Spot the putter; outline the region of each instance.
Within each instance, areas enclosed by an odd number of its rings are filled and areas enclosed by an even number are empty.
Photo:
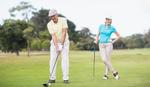
[[[54,65],[52,69],[52,71],[50,75],[51,78],[52,75],[57,62],[58,58],[60,54],[60,52],[58,52],[56,58]],[[50,86],[52,84],[50,83],[44,83],[43,86],[46,87]]]
[[[93,64],[93,77],[95,77],[95,44],[94,46],[94,53]]]

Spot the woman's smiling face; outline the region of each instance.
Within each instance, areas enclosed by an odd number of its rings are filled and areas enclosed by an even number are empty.
[[[106,26],[111,25],[112,21],[112,19],[107,19],[106,17],[105,24],[106,25],[108,25]]]

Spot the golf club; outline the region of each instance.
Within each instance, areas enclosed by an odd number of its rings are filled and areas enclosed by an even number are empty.
[[[58,58],[60,54],[60,52],[58,52],[56,58],[54,65],[52,69],[52,71],[50,75],[51,78],[52,75],[57,62]],[[44,83],[43,86],[46,87],[50,86],[52,84],[50,83]]]
[[[96,48],[94,43],[94,50],[93,48],[94,52],[93,65],[93,77],[95,77],[95,48]]]

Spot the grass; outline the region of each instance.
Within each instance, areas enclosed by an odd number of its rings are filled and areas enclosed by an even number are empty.
[[[100,58],[98,50],[96,53],[96,71],[94,79],[92,75],[93,56],[93,52],[91,51],[70,51],[70,84],[67,85],[63,83],[62,77],[61,64],[61,58],[59,58],[57,69],[57,80],[55,84],[52,84],[52,87],[150,87],[150,70],[149,72],[150,66],[150,49],[136,49],[132,50],[116,50],[113,52],[112,59],[112,63],[115,68],[119,71],[121,78],[120,80],[115,80],[111,74],[110,75],[110,79],[108,80],[103,80],[101,79],[103,75],[104,71],[104,66]],[[21,53],[20,57],[15,55],[16,54],[5,54],[1,53],[0,56],[0,87],[42,87],[42,83],[44,83],[48,80],[49,74],[49,53],[41,53],[37,52],[39,53],[32,53],[32,56],[28,57],[27,57],[25,53]]]

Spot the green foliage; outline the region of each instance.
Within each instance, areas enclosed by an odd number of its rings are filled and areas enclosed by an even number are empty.
[[[126,37],[124,41],[124,42],[128,48],[143,48],[144,46],[144,36],[141,34],[134,34],[134,35]]]
[[[50,47],[50,40],[44,40],[41,45],[42,45],[42,49],[46,51],[48,51]]]
[[[2,48],[0,49],[4,52],[16,52],[18,56],[19,54],[19,52],[21,49],[26,47],[26,41],[24,37],[23,38],[23,33],[22,33],[24,29],[28,27],[28,25],[25,21],[15,20],[5,20],[1,30],[0,29],[1,35],[0,33],[1,46]]]
[[[21,1],[20,4],[9,9],[10,14],[12,17],[16,17],[18,15],[16,14],[21,14],[26,22],[24,21],[13,20],[9,19],[10,20],[5,20],[4,24],[1,26],[0,27],[0,49],[4,51],[5,52],[14,52],[16,49],[16,52],[27,47],[28,49],[28,54],[32,43],[32,49],[37,50],[35,49],[40,50],[44,49],[45,50],[49,50],[49,45],[50,45],[49,41],[51,40],[51,37],[49,33],[47,28],[47,24],[50,20],[49,16],[48,18],[49,9],[40,9],[38,12],[29,2]],[[76,26],[72,21],[68,19],[63,15],[62,14],[58,14],[59,17],[63,17],[67,19],[68,28],[70,28],[68,30],[69,38],[71,42],[70,49],[90,50],[93,50],[95,46],[97,51],[98,50],[98,46],[93,43],[94,41],[93,35],[87,27],[83,27],[81,30],[77,31],[75,30]],[[122,38],[113,44],[115,49],[134,48],[141,48],[146,47],[144,48],[150,47],[150,28],[149,31],[146,33],[142,35],[143,34],[136,34]],[[18,47],[18,43],[20,43],[19,45]]]
[[[10,14],[12,17],[16,17],[17,14],[14,12],[20,12],[18,13],[22,12],[21,13],[24,18],[24,19],[28,20],[29,19],[29,15],[31,15],[33,11],[37,10],[30,4],[28,2],[22,1],[23,2],[19,2],[21,3],[15,7],[10,8],[9,10]]]
[[[31,40],[33,36],[33,28],[31,27],[29,27],[27,28],[23,31],[24,36],[23,34],[24,39],[25,37],[27,40]]]
[[[23,2],[19,2],[21,3],[15,7],[13,7],[9,10],[10,14],[12,17],[16,17],[17,14],[18,14],[21,13],[25,21],[26,20],[29,24],[30,22],[29,23],[29,18],[32,14],[32,12],[36,10],[32,5],[27,2],[21,1]],[[33,28],[31,27],[29,27],[26,29],[25,30],[23,33],[24,33],[24,37],[26,38],[27,42],[28,56],[30,56],[30,43],[32,42],[30,42],[33,35],[31,35],[33,31]],[[19,12],[16,14],[17,13],[14,12]]]
[[[46,9],[41,9],[37,12],[34,12],[32,17],[31,20],[32,21],[35,28],[36,36],[37,37],[39,37],[39,33],[42,31],[48,30],[47,29],[47,24],[49,21],[48,12],[50,11]]]
[[[0,35],[1,37],[3,30],[3,29],[1,25],[0,26]],[[0,50],[1,50],[2,46],[2,39],[0,36]]]
[[[51,40],[51,37],[48,31],[49,30],[44,30],[46,31],[41,31],[39,34],[39,38],[42,39],[47,40]]]
[[[79,42],[77,42],[77,47],[81,50],[93,50],[95,46],[94,42],[94,38],[91,37],[91,34],[89,29],[85,27],[81,30],[77,32],[79,33],[77,35],[79,38]],[[96,47],[97,49],[99,48],[97,47]]]
[[[92,47],[93,40],[94,42],[93,38],[87,37],[88,38],[83,38],[80,40],[81,41],[77,43],[77,47],[81,50],[92,50],[91,46]]]
[[[113,44],[113,48],[116,49],[123,49],[127,48],[125,43],[124,42],[124,38],[121,38]]]
[[[79,50],[79,48],[77,48],[77,44],[72,41],[70,41],[70,48],[69,46],[70,50]]]
[[[145,33],[144,37],[145,47],[148,48],[146,47],[150,48],[150,28],[147,33]]]
[[[149,43],[145,45],[145,48],[150,48],[150,43]]]
[[[23,32],[23,37],[26,39],[27,43],[28,56],[30,56],[31,43],[31,41],[33,38],[33,29],[34,31],[33,27],[29,26],[28,25],[28,29],[27,27]]]
[[[67,19],[68,29],[69,38],[72,42],[73,41],[76,43],[78,40],[77,32],[75,30],[76,26],[72,21],[68,20]]]
[[[39,39],[33,39],[31,43],[31,49],[34,50],[41,50],[42,46],[41,40]]]
[[[49,50],[51,37],[48,31],[49,30],[44,30],[46,31],[42,31],[39,33],[39,37],[41,41],[42,49],[43,50]]]

